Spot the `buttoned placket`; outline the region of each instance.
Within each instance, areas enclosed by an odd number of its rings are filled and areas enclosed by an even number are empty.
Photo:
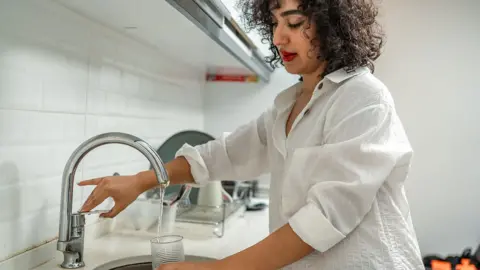
[[[325,92],[323,88],[324,84],[324,80],[322,79],[317,85],[309,101],[303,109],[296,118],[293,123],[288,136],[287,135],[285,136],[284,147],[285,147],[284,156],[285,158],[288,157],[289,151],[289,141],[290,135],[301,120],[309,114],[310,110],[310,109],[316,100]],[[288,111],[287,109],[289,115],[291,108],[292,110],[292,105]],[[288,116],[287,115],[287,120],[285,121],[285,125],[288,120]]]

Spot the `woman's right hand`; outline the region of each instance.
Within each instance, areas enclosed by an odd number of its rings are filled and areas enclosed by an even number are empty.
[[[103,201],[111,196],[115,203],[114,207],[107,213],[102,213],[101,217],[113,218],[126,208],[129,205],[141,194],[148,189],[145,186],[138,175],[131,175],[129,176],[113,176],[97,178],[89,180],[82,181],[77,184],[80,186],[94,185],[96,186],[83,205],[81,211],[90,211],[103,202]]]
[[[155,172],[152,170],[141,172],[135,175],[125,176],[111,176],[92,179],[79,182],[78,185],[83,186],[92,185],[96,186],[82,207],[81,211],[90,211],[103,202],[107,198],[112,197],[115,203],[114,207],[107,213],[100,214],[104,217],[112,218],[116,216],[135,200],[139,195],[148,190],[154,188],[159,185]],[[193,183],[194,179],[190,171],[190,165],[184,157],[179,157],[165,164],[165,168],[171,185],[180,184]]]

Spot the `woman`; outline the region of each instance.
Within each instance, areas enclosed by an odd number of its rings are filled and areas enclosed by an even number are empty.
[[[186,145],[179,150],[174,160],[165,164],[172,184],[188,183],[201,185],[209,181],[225,179],[251,179],[268,171],[272,175],[270,198],[270,235],[259,243],[239,253],[218,261],[203,263],[176,263],[160,267],[161,270],[178,269],[323,269],[327,270],[364,269],[423,269],[422,262],[403,187],[412,158],[412,150],[402,125],[396,113],[393,100],[385,85],[372,75],[374,61],[380,54],[382,35],[377,30],[375,5],[367,0],[245,0],[242,6],[249,26],[258,28],[263,37],[271,42],[271,65],[281,60],[288,73],[301,75],[301,81],[279,94],[268,109],[257,119],[240,127],[229,135],[196,147]],[[88,212],[108,197],[113,197],[116,203],[113,209],[104,217],[114,217],[142,193],[158,184],[152,171],[147,171],[131,176],[108,177],[84,181],[80,185],[97,185],[82,209]]]

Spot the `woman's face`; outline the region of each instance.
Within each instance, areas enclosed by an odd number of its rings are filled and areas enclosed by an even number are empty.
[[[274,24],[273,31],[273,44],[277,47],[286,70],[290,73],[302,75],[315,73],[318,70],[321,62],[318,58],[319,45],[318,42],[312,43],[312,41],[315,37],[316,27],[298,8],[299,0],[279,0],[280,8],[274,7],[272,10],[272,19]]]

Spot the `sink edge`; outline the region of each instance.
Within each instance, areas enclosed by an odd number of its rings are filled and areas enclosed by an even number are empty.
[[[151,263],[151,256],[149,255],[139,255],[141,256],[136,256],[128,257],[120,259],[113,260],[103,264],[93,269],[96,270],[110,270],[113,268],[118,268],[126,265],[139,264]],[[216,260],[216,259],[208,257],[191,255],[185,255],[185,261],[201,261]]]

